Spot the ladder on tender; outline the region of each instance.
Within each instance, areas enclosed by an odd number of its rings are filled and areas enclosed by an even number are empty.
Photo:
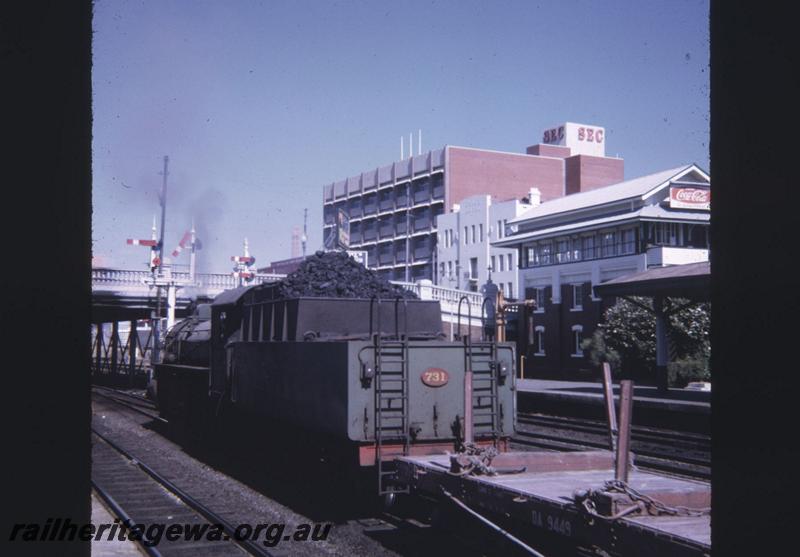
[[[407,370],[408,356],[408,341],[404,336],[394,340],[382,340],[379,332],[374,337],[374,356],[375,388],[374,392],[376,460],[378,479],[378,492],[380,496],[389,493],[408,493],[408,487],[402,489],[390,483],[396,472],[394,459],[384,460],[384,445],[390,442],[395,445],[402,444],[404,456],[409,453],[408,378]]]
[[[465,357],[472,372],[472,429],[473,439],[491,437],[496,442],[500,435],[502,420],[502,409],[499,404],[497,361],[497,345],[493,342],[467,342],[465,346]]]

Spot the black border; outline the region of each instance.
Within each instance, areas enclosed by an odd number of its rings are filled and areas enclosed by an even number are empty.
[[[796,215],[798,185],[793,172],[798,150],[796,28],[788,8],[714,0],[711,4],[711,173],[715,187],[712,208],[712,326],[714,383],[712,397],[714,489],[713,540],[715,555],[781,555],[796,546],[798,449],[796,428],[798,308]],[[3,373],[4,446],[3,543],[7,543],[11,523],[42,522],[51,517],[72,517],[74,522],[89,521],[89,366],[91,165],[91,3],[74,1],[4,4],[0,48],[4,87],[3,227],[6,244]],[[27,548],[31,554],[88,555],[88,544],[68,547],[36,543]],[[16,544],[3,554],[24,554],[27,546]]]
[[[797,357],[798,275],[794,270],[797,260],[797,180],[793,171],[798,157],[797,88],[796,20],[787,8],[757,3],[714,0],[711,4],[711,172],[713,187],[711,230],[712,308],[712,372],[713,488],[712,544],[714,555],[788,555],[797,544],[798,506],[795,501],[800,452],[797,441],[798,375]]]
[[[90,316],[91,180],[91,3],[86,1],[53,2],[16,2],[3,4],[0,26],[0,56],[4,97],[1,129],[4,133],[2,176],[3,236],[6,240],[2,314],[4,323],[2,381],[4,487],[0,495],[3,514],[0,555],[89,555],[89,543],[58,544],[54,542],[9,543],[13,523],[45,523],[48,518],[69,518],[72,523],[84,524],[90,521],[90,422],[88,325]]]

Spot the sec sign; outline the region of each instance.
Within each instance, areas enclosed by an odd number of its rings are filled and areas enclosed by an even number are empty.
[[[440,387],[448,383],[449,379],[449,375],[446,370],[439,368],[429,368],[421,373],[421,381],[426,385],[430,387]]]

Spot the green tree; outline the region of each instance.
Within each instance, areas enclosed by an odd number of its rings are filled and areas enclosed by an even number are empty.
[[[606,361],[610,364],[614,373],[620,376],[638,379],[654,378],[656,350],[655,315],[641,306],[652,308],[652,301],[648,298],[632,298],[635,303],[622,298],[604,313],[603,320],[592,336],[584,341],[583,348],[588,350],[591,361],[597,366]],[[671,383],[679,387],[692,380],[708,380],[710,376],[710,303],[687,305],[687,300],[677,299],[665,299],[664,308],[668,315],[670,348],[673,358],[668,367]]]

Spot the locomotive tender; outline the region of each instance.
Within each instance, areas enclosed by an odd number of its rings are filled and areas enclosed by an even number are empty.
[[[401,455],[443,454],[468,442],[505,449],[515,424],[514,346],[506,343],[445,340],[438,301],[305,297],[281,298],[275,285],[264,284],[224,291],[209,306],[172,328],[166,339],[164,361],[155,367],[160,411],[171,423],[199,424],[223,433],[243,422],[265,426],[262,431],[293,430],[308,448],[334,453],[346,467],[377,467],[379,494],[395,490],[392,460]]]

